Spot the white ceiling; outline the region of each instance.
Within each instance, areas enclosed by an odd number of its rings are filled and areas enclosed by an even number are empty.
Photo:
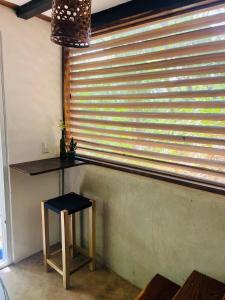
[[[109,8],[120,4],[123,3],[130,1],[131,0],[92,0],[92,13],[95,13]],[[10,2],[18,5],[22,5],[30,0],[7,0]],[[44,14],[50,16],[51,16],[51,10],[48,11],[42,14]]]

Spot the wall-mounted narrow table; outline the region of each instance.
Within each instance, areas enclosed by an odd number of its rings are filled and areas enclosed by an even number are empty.
[[[30,176],[34,176],[59,170],[62,174],[61,181],[62,194],[64,194],[64,170],[70,168],[82,165],[87,164],[86,162],[79,160],[75,159],[73,160],[69,159],[63,160],[57,157],[58,158],[53,158],[40,160],[25,162],[24,163],[12,164],[11,163],[10,168],[14,169],[22,173]]]
[[[64,193],[64,170],[66,169],[75,167],[87,164],[88,163],[81,160],[76,159],[72,160],[70,159],[66,160],[62,160],[59,158],[49,158],[51,159],[47,159],[32,161],[21,163],[16,164],[12,164],[11,163],[10,168],[15,170],[23,174],[30,176],[35,176],[47,173],[56,171],[60,171],[61,175],[60,182],[60,194],[63,195]],[[81,216],[81,220],[83,220],[82,215]]]

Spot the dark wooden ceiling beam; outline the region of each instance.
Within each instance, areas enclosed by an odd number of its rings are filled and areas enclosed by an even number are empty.
[[[8,1],[4,0],[0,0],[0,5],[2,5],[12,9],[14,9],[18,6],[17,5]]]
[[[174,9],[185,6],[189,6],[195,4],[203,2],[207,2],[211,3],[212,0],[205,1],[201,0],[153,0],[132,0],[108,9],[92,14],[92,28],[100,28],[118,21],[119,20],[141,14],[153,11]],[[25,4],[16,8],[17,16],[24,19],[28,19],[38,15],[50,9],[52,5],[52,0],[31,0]]]
[[[3,0],[0,0],[0,5],[2,5],[9,8],[15,10],[16,12],[16,10],[19,6],[11,2]],[[50,22],[51,20],[51,18],[45,15],[42,14],[38,15],[35,16],[43,20]]]
[[[44,12],[52,8],[52,1],[50,0],[31,0],[23,5],[16,8],[16,13],[18,17],[25,19],[29,19],[35,16],[39,15]]]
[[[92,15],[92,27],[96,28],[101,27],[108,23],[109,24],[125,18],[131,17],[137,15],[149,12],[155,10],[172,8],[180,6],[187,5],[187,3],[200,2],[200,0],[169,0],[171,1],[165,0],[134,0],[127,2],[111,8],[99,12]]]

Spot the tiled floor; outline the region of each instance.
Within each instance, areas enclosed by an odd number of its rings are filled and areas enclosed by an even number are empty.
[[[62,288],[62,279],[60,275],[53,271],[49,273],[45,273],[43,270],[42,255],[36,255],[23,261],[16,265],[11,266],[0,271],[0,275],[5,284],[9,294],[10,300],[89,300],[133,300],[138,293],[138,289],[119,277],[111,271],[100,269],[94,272],[89,272],[87,267],[84,268],[73,274],[71,277],[72,288],[67,291]]]

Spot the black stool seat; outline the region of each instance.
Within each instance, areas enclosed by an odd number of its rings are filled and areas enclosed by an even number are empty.
[[[87,198],[85,197],[72,192],[49,200],[45,202],[45,207],[59,214],[62,210],[67,210],[69,214],[72,214],[92,206],[92,202]]]

